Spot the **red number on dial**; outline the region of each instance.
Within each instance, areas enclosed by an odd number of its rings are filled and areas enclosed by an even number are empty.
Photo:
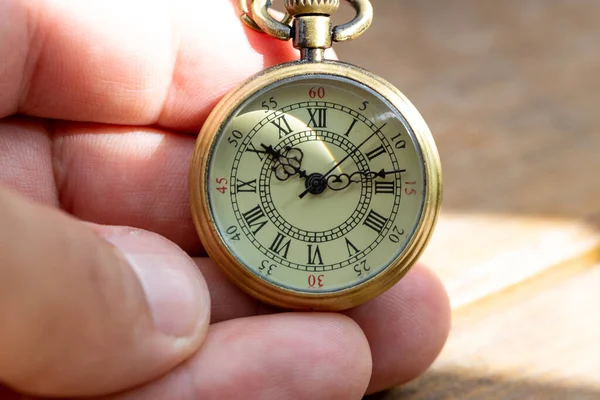
[[[325,96],[325,89],[322,87],[312,87],[309,91],[309,97],[312,98],[318,97],[319,98],[324,98]]]
[[[406,195],[414,195],[418,192],[413,188],[410,188],[406,187],[404,191],[405,191]],[[408,182],[405,182],[405,185],[415,185],[416,183],[416,181],[412,181]]]
[[[223,185],[221,186],[216,188],[216,190],[217,190],[223,194],[225,194],[227,187],[228,182],[226,178],[216,178],[216,183],[219,185]]]
[[[320,288],[324,286],[323,280],[324,276],[325,275],[321,274],[317,276],[315,275],[309,275],[308,280],[308,284],[310,288],[320,287],[318,288]]]

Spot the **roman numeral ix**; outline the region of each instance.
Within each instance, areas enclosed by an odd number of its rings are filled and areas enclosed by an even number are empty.
[[[236,189],[238,193],[245,192],[257,193],[256,192],[256,183],[257,183],[256,179],[246,182],[240,179],[236,182],[237,184]]]

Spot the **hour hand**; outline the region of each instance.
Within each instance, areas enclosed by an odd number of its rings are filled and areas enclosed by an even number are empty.
[[[388,170],[382,169],[378,171],[357,171],[349,175],[344,173],[341,174],[331,175],[327,178],[327,186],[332,190],[337,191],[345,189],[353,183],[359,183],[365,180],[371,180],[379,177],[384,178],[389,175],[406,172],[406,169]]]
[[[307,176],[305,171],[301,169],[301,163],[303,158],[303,154],[301,150],[296,148],[288,147],[283,151],[283,153],[276,150],[270,145],[266,145],[262,142],[260,146],[264,149],[263,153],[270,155],[275,159],[275,163],[272,169],[275,173],[276,178],[281,181],[284,181],[297,174],[302,178],[306,178]]]
[[[246,151],[255,153],[260,154],[265,154],[270,155],[276,159],[282,156],[278,151],[274,150],[274,148],[270,145],[268,146],[262,143],[261,142],[261,147],[265,148],[263,149],[265,150],[259,150],[253,147],[252,148],[248,148]]]
[[[369,179],[373,179],[377,177],[385,178],[388,175],[390,175],[398,173],[403,173],[407,171],[405,169],[391,170],[386,171],[385,169],[382,169],[378,171],[369,171],[365,172],[361,171],[356,172],[364,175],[363,176],[367,177]]]
[[[328,181],[337,182],[348,181],[349,183],[353,182],[357,183],[362,181],[364,179],[374,179],[379,177],[384,178],[388,175],[407,172],[405,169],[389,170],[382,169],[378,171],[357,171],[349,175],[347,174],[333,174],[328,177]]]
[[[272,145],[268,145],[268,146],[263,143],[261,143],[261,147],[265,150],[263,151],[256,151],[258,152],[262,152],[262,153],[270,155],[276,159],[278,159],[281,157],[283,157],[281,153],[274,149]]]

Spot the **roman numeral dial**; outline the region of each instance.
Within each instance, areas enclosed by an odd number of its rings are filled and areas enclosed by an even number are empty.
[[[245,229],[246,238],[266,257],[272,261],[291,268],[319,271],[333,270],[355,262],[374,250],[374,240],[382,241],[389,230],[396,213],[397,201],[403,187],[400,173],[407,171],[398,164],[392,139],[399,135],[391,122],[383,120],[376,123],[362,114],[368,106],[363,100],[355,109],[345,105],[345,99],[339,98],[340,102],[330,102],[325,99],[287,104],[281,99],[270,96],[261,106],[260,117],[253,125],[236,127],[234,139],[238,141],[237,158],[231,173],[236,176],[231,185],[232,199],[239,209],[237,219]],[[321,178],[319,189],[311,191],[309,179]],[[266,110],[266,106],[276,102],[279,108]]]
[[[426,191],[423,165],[417,162],[422,153],[420,147],[415,146],[415,136],[408,128],[402,110],[390,108],[388,98],[376,97],[368,86],[356,92],[353,86],[361,83],[342,76],[329,80],[315,74],[308,83],[296,77],[266,87],[236,105],[238,109],[219,125],[209,156],[210,162],[202,177],[212,191],[208,210],[214,214],[207,229],[217,231],[223,248],[230,249],[231,255],[222,258],[243,265],[247,272],[229,276],[263,280],[292,293],[332,293],[340,289],[357,288],[382,272],[391,261],[398,259],[415,229],[423,210],[422,194]]]

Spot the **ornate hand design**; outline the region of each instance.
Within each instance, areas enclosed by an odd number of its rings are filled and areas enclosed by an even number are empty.
[[[315,194],[315,187],[323,188],[324,189],[327,185],[328,176],[345,161],[358,151],[366,142],[380,132],[388,124],[384,122],[384,124],[371,134],[365,139],[352,151],[339,161],[329,170],[323,174],[315,174],[314,185],[307,185],[307,188],[299,195],[300,199],[307,195],[309,192]],[[321,190],[317,193],[320,193],[324,190]]]
[[[305,170],[301,169],[301,165],[304,155],[302,151],[298,148],[286,147],[283,152],[274,149],[273,146],[261,143],[261,147],[265,150],[252,150],[255,152],[269,155],[275,160],[275,164],[272,168],[277,179],[281,181],[285,181],[296,175],[305,180],[306,191],[314,194],[318,194],[322,192],[327,188],[331,190],[338,191],[345,189],[353,183],[360,183],[364,181],[372,180],[379,177],[384,178],[388,175],[405,172],[405,169],[393,170],[387,171],[383,169],[376,171],[357,171],[349,175],[344,173],[340,174],[333,174],[326,177],[317,173],[307,174]]]
[[[275,159],[275,164],[272,168],[275,173],[276,178],[281,181],[284,181],[297,174],[300,177],[306,179],[307,175],[304,170],[300,169],[303,157],[303,153],[300,149],[288,147],[282,152],[275,150],[271,145],[267,146],[261,143],[261,146],[265,149],[263,153],[270,155]]]
[[[379,171],[357,171],[349,175],[347,174],[330,175],[326,180],[328,188],[332,190],[337,191],[342,190],[348,187],[352,183],[359,183],[367,180],[371,180],[379,177],[384,178],[388,175],[405,172],[406,169],[385,171],[383,168]]]

